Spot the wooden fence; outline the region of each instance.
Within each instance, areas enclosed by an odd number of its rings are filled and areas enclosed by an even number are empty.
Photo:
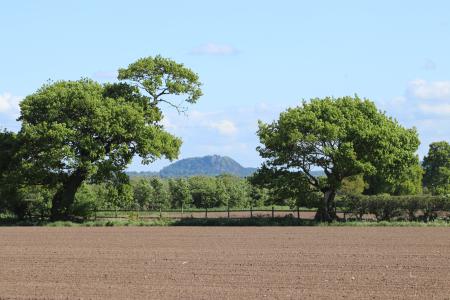
[[[195,209],[163,210],[125,210],[121,209],[113,210],[97,210],[92,213],[94,219],[147,219],[168,218],[172,219],[195,218],[219,218],[238,219],[262,217],[266,218],[287,217],[302,219],[313,219],[315,215],[316,210],[298,208],[292,209],[284,209],[275,207],[271,207],[270,209],[251,208],[245,209],[209,209],[205,208],[204,210]],[[347,213],[338,211],[338,216],[345,218]]]

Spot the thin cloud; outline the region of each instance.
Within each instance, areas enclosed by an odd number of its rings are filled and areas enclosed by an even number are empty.
[[[4,93],[0,95],[0,130],[6,129],[14,131],[18,131],[19,127],[19,123],[15,120],[20,116],[20,109],[19,104],[22,99],[22,97],[15,96],[10,93]]]
[[[234,55],[240,52],[234,47],[230,45],[226,44],[207,43],[207,44],[202,45],[193,49],[192,49],[190,53],[196,55],[220,55],[224,56],[229,55]]]
[[[418,153],[421,157],[427,153],[429,144],[434,141],[444,140],[448,140],[450,136],[450,80],[432,81],[421,79],[411,81],[407,84],[404,95],[396,97],[383,101],[377,101],[381,108],[386,110],[389,115],[393,116],[405,126],[417,128],[421,142]]]
[[[407,90],[407,94],[412,96],[418,99],[427,100],[450,100],[450,81],[435,81],[429,82],[425,80],[421,79],[417,79],[409,82]]]
[[[414,107],[415,105],[417,112],[423,114],[431,114],[437,117],[444,117],[450,115],[450,81],[427,81],[422,79],[419,79],[409,82],[406,93],[409,97],[409,106]]]
[[[210,124],[210,127],[218,130],[220,134],[229,136],[232,135],[236,134],[238,130],[236,126],[232,121],[228,120],[222,120],[218,122],[214,122]]]
[[[22,98],[17,96],[15,96],[9,93],[4,93],[0,95],[0,113],[15,113],[19,111],[19,104]]]
[[[420,110],[425,113],[440,115],[445,116],[450,116],[450,104],[446,103],[442,104],[437,104],[433,105],[427,104],[420,104],[419,107]]]

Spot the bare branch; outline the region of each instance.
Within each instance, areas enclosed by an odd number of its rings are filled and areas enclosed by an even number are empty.
[[[180,105],[176,105],[172,103],[169,101],[163,99],[159,99],[155,101],[158,102],[162,102],[167,104],[171,106],[176,109],[179,114],[185,114],[187,110],[187,108]]]

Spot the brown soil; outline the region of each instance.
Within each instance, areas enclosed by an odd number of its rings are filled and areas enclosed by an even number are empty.
[[[0,228],[0,298],[49,298],[90,299],[94,298],[117,299],[164,299],[171,298],[214,299],[233,298],[247,299],[354,298],[387,298],[450,299],[450,228],[287,227],[226,227],[86,228],[55,228],[33,227],[29,228]]]

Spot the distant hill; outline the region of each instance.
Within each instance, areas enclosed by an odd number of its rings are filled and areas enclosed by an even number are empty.
[[[161,177],[165,178],[178,177],[189,177],[198,175],[211,176],[215,176],[223,174],[229,174],[242,177],[248,176],[254,173],[258,169],[254,168],[247,168],[242,166],[230,157],[215,155],[208,155],[210,156],[188,158],[177,161],[165,167],[158,172],[154,171],[143,171],[139,172],[135,171],[129,171],[125,173],[131,177]]]
[[[251,176],[258,168],[247,168],[242,166],[230,157],[215,155],[208,155],[210,156],[188,158],[177,161],[165,167],[160,172],[144,171],[140,172],[132,171],[126,173],[131,177],[151,177],[156,176],[165,178],[178,177],[189,177],[198,175],[211,176],[215,176],[223,174],[230,174],[241,177]],[[311,172],[313,176],[324,176],[325,174],[321,171],[317,170]]]
[[[210,155],[211,156],[198,157],[182,159],[163,168],[159,173],[161,177],[186,177],[198,175],[215,176],[222,174],[230,174],[242,177],[248,176],[255,172],[257,168],[245,168],[231,158],[226,156]]]

